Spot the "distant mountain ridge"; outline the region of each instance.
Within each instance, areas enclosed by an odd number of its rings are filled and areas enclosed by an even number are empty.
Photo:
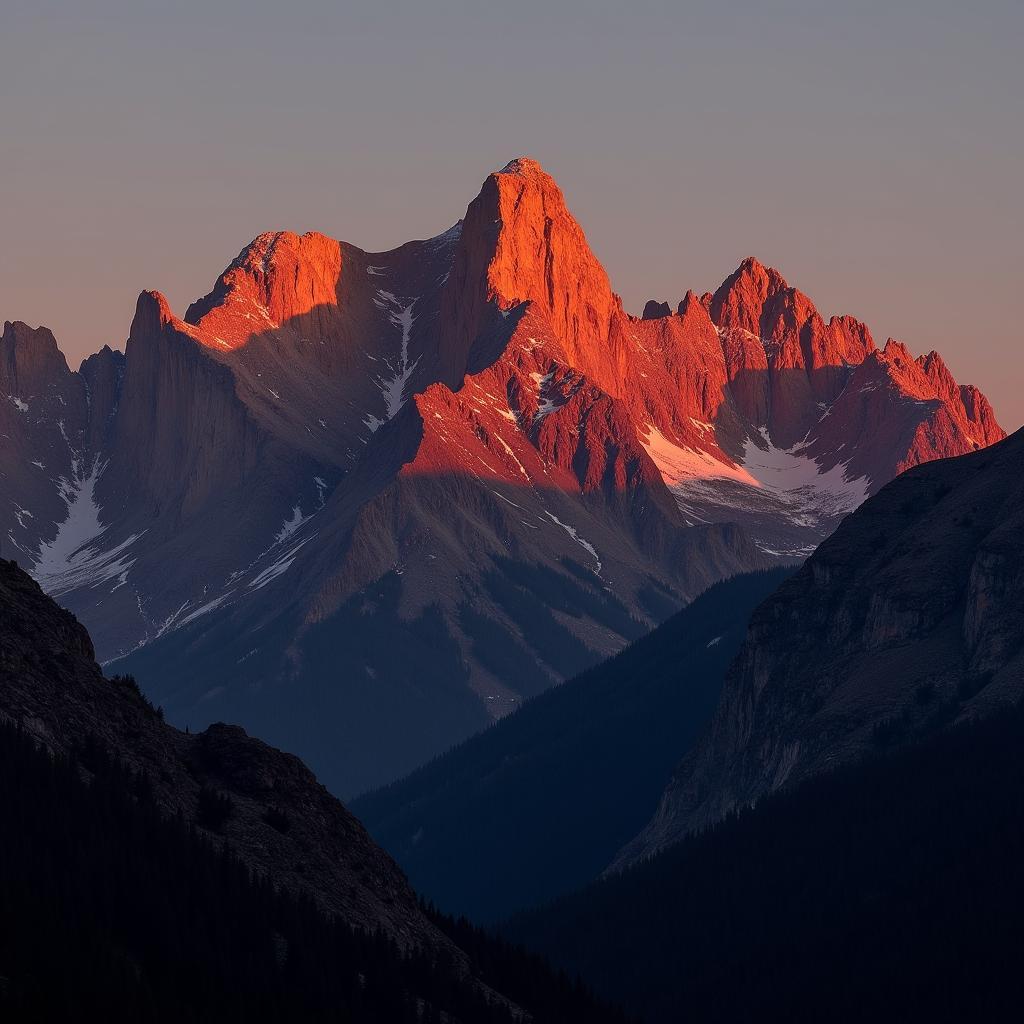
[[[177,318],[159,292],[140,295],[124,356],[104,349],[72,374],[49,333],[9,324],[0,343],[0,429],[11,441],[0,452],[0,553],[18,559],[90,627],[103,660],[126,658],[177,722],[235,720],[304,755],[337,792],[353,793],[401,775],[536,692],[615,652],[722,577],[804,557],[860,500],[907,466],[984,446],[1003,436],[983,395],[953,381],[936,355],[916,361],[896,342],[878,352],[865,326],[847,316],[824,322],[808,299],[755,260],[746,260],[714,295],[687,295],[674,315],[628,316],[552,178],[525,157],[490,175],[458,224],[435,238],[372,254],[319,234],[263,233],[241,252],[208,293]],[[392,652],[364,641],[371,635],[401,639]]]

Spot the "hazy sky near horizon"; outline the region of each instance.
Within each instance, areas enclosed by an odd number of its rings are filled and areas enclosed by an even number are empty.
[[[4,0],[0,36],[0,318],[50,326],[72,364],[105,343],[122,348],[140,289],[159,288],[182,314],[254,235],[270,229],[318,230],[374,251],[438,233],[461,216],[487,173],[519,155],[535,156],[555,176],[628,309],[638,313],[649,296],[676,302],[688,289],[711,290],[747,255],[756,255],[810,295],[823,314],[854,313],[869,324],[878,342],[895,335],[919,353],[938,348],[960,380],[982,386],[1008,430],[1024,424],[1024,329],[1021,318],[1024,151],[1024,5],[1017,1],[679,3],[379,1],[359,6],[327,2],[91,3]]]

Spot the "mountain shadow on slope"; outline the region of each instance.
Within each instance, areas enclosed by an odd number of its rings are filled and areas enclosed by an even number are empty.
[[[624,604],[608,590],[598,585],[600,578],[571,558],[563,557],[559,563],[573,575],[566,575],[541,564],[529,564],[502,557],[493,557],[491,568],[482,575],[485,592],[521,630],[546,666],[559,678],[571,677],[598,663],[600,657],[555,617],[555,612],[577,620],[587,618],[626,639],[635,640],[646,632],[644,624],[632,616]],[[551,676],[542,670],[530,672],[527,667],[536,659],[501,624],[464,605],[460,609],[460,623],[471,642],[473,654],[500,679],[509,680],[521,696],[534,696],[551,687]]]
[[[419,891],[450,913],[464,914],[476,921],[491,921],[564,893],[598,876],[620,846],[648,819],[675,764],[713,713],[725,671],[743,638],[749,613],[793,571],[782,569],[740,576],[713,586],[681,612],[613,658],[526,703],[521,709],[401,781],[355,800],[351,806],[377,840],[396,858]]]
[[[810,779],[673,846],[651,860],[511,922],[502,929],[508,937],[548,955],[653,1024],[688,1018],[705,1021],[1016,1020],[1024,993],[1021,959],[1024,954],[1024,710],[1020,704],[986,719],[953,727],[923,742]]]
[[[271,744],[300,754],[329,790],[345,798],[414,769],[434,754],[488,724],[487,712],[466,684],[467,673],[460,651],[436,605],[430,605],[411,620],[399,616],[400,577],[392,571],[343,604],[333,615],[305,629],[296,617],[282,616],[270,624],[251,623],[245,628],[230,620],[195,636],[194,643],[150,644],[116,666],[137,676],[174,725],[201,728],[215,721],[236,721]],[[201,676],[189,670],[200,658],[205,668]],[[276,651],[289,650],[292,660],[278,661]],[[210,678],[219,680],[211,690]]]

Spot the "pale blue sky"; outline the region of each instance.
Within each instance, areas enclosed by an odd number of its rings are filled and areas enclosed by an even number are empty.
[[[1024,3],[745,3],[378,2],[348,9],[337,3],[46,3],[5,0],[0,35],[0,317],[50,325],[73,363],[103,343],[123,344],[138,290],[159,287],[182,312],[254,234],[273,228],[317,229],[373,250],[436,233],[459,218],[487,172],[524,153],[536,157],[555,175],[628,308],[638,312],[649,296],[675,301],[689,288],[712,289],[748,254],[775,265],[827,313],[852,312],[868,322],[879,341],[895,334],[918,352],[938,347],[959,377],[985,388],[1008,429],[1024,423],[1021,239],[1024,222]]]

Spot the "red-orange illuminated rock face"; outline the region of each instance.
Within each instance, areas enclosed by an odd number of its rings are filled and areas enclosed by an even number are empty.
[[[287,322],[301,335],[318,339],[330,338],[336,331],[343,294],[338,293],[342,275],[343,251],[339,242],[315,232],[300,236],[290,232],[273,232],[258,236],[219,279],[212,293],[189,307],[185,320],[203,327],[215,339],[220,336],[233,348],[243,344],[254,331],[273,329]]]
[[[443,329],[449,329],[454,352],[465,352],[496,311],[508,312],[526,301],[547,321],[570,363],[613,392],[625,364],[618,361],[615,344],[609,344],[611,317],[621,306],[612,293],[606,273],[591,252],[581,229],[568,211],[561,192],[554,180],[534,160],[518,159],[487,179],[480,194],[467,211],[460,244],[442,302]]]
[[[984,446],[1003,436],[983,395],[954,381],[936,354],[916,361],[895,341],[877,350],[866,327],[851,317],[826,319],[776,272],[749,258],[711,295],[686,294],[676,307],[652,300],[641,319],[626,313],[555,182],[534,160],[520,159],[488,177],[460,223],[440,236],[374,254],[318,234],[266,233],[247,246],[204,297],[177,319],[157,292],[141,295],[124,357],[106,350],[69,372],[49,333],[10,326],[0,346],[0,461],[15,504],[0,508],[0,551],[20,560],[84,619],[106,659],[130,653],[169,712],[196,723],[218,717],[240,721],[307,755],[343,793],[395,775],[591,660],[607,655],[721,576],[807,554],[861,500],[908,466]],[[290,693],[308,712],[281,715]],[[436,678],[415,681],[424,664],[434,665]]]

